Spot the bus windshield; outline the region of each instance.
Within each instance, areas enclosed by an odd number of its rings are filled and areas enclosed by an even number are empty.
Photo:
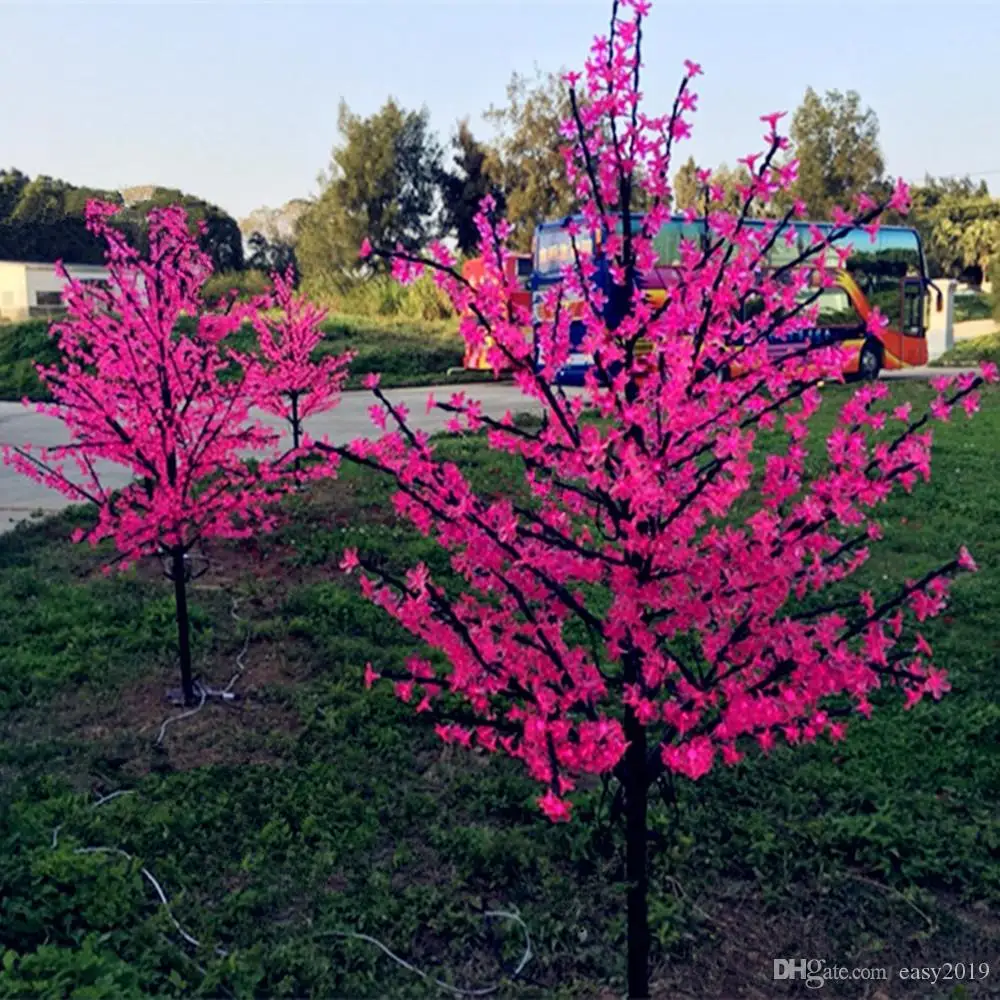
[[[566,224],[554,223],[538,226],[535,237],[535,271],[539,276],[551,277],[560,275],[564,267],[574,262],[573,239]],[[575,238],[576,249],[580,254],[593,253],[594,241],[589,234],[581,230]]]

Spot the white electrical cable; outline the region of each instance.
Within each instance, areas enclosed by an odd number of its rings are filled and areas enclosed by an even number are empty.
[[[182,938],[196,948],[202,948],[201,943],[184,929],[174,915],[170,908],[168,899],[162,887],[153,874],[144,866],[140,866],[140,871],[153,887],[169,918]],[[134,856],[119,848],[105,847],[86,847],[75,849],[74,854],[117,854],[131,861],[135,860]],[[221,948],[216,948],[215,952],[220,957],[228,957],[228,952]]]
[[[195,687],[196,691],[200,693],[200,701],[198,705],[194,707],[176,715],[167,717],[161,725],[158,736],[155,741],[155,745],[161,745],[168,727],[169,726],[184,719],[191,717],[199,712],[205,704],[207,693],[206,689],[196,682]]]
[[[334,936],[365,941],[377,947],[391,959],[404,968],[452,995],[460,997],[478,997],[491,995],[499,990],[502,984],[496,983],[490,986],[471,990],[464,990],[436,978],[416,967],[395,953],[382,942],[372,936],[358,932],[338,931],[321,932],[318,936]],[[514,921],[520,926],[524,934],[525,950],[511,977],[516,979],[533,956],[531,941],[527,926],[518,914],[506,911],[489,910],[482,913],[483,918],[494,917]]]
[[[153,887],[170,920],[182,938],[194,947],[201,948],[201,943],[184,929],[172,912],[166,893],[157,879],[145,866],[140,866],[141,873]],[[93,854],[118,855],[132,861],[136,860],[134,856],[119,848],[99,846],[76,848],[73,853],[82,855]],[[113,792],[98,799],[92,804],[92,808],[96,808],[118,797],[135,793],[136,789],[126,789]],[[58,825],[53,830],[51,845],[53,850],[57,848],[59,832],[63,825]],[[217,947],[214,952],[221,957],[226,957],[229,952]]]
[[[170,725],[191,717],[201,711],[208,698],[217,698],[227,702],[235,699],[232,689],[244,673],[246,668],[245,659],[248,652],[252,630],[249,620],[237,613],[243,598],[233,596],[230,614],[235,622],[246,622],[246,628],[242,646],[236,658],[237,669],[224,688],[213,688],[195,681],[195,690],[201,697],[198,705],[181,713],[169,717],[163,721],[154,745],[161,746],[167,729]]]
[[[501,983],[473,990],[463,990],[430,975],[396,954],[381,941],[369,935],[358,932],[333,930],[319,933],[313,937],[324,937],[333,936],[364,941],[375,946],[400,966],[456,997],[482,997],[491,995],[500,989]],[[520,960],[509,978],[517,978],[534,955],[528,927],[518,914],[510,911],[490,910],[482,913],[483,919],[494,918],[512,921],[518,924],[524,935],[525,948]],[[184,929],[171,910],[165,890],[147,867],[140,865],[140,871],[153,888],[168,917],[183,940],[197,949],[204,947],[200,941]],[[134,856],[120,848],[93,846],[74,849],[74,854],[87,855],[91,854],[118,855],[130,861],[136,861]],[[135,793],[136,789],[126,789],[113,792],[98,799],[91,805],[96,808],[118,797]],[[56,849],[60,825],[53,829],[51,847]],[[229,951],[217,946],[214,950],[216,955],[223,958],[228,957]]]
[[[111,793],[100,798],[92,804],[94,808],[96,808],[119,797],[132,794],[135,794],[136,789],[122,789]]]

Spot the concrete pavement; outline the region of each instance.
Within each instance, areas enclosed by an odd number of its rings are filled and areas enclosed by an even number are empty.
[[[428,393],[434,392],[437,399],[446,401],[454,392],[463,391],[482,402],[484,413],[499,418],[509,409],[518,412],[538,410],[538,404],[524,397],[518,389],[509,383],[476,383],[468,385],[387,389],[390,400],[409,407],[411,427],[432,432],[443,429],[448,416],[438,411],[426,413]],[[36,483],[17,473],[9,466],[0,464],[0,533],[37,512],[52,513],[71,503],[62,494]],[[375,400],[369,391],[352,391],[344,394],[339,407],[306,421],[307,431],[315,438],[327,436],[334,444],[344,444],[359,437],[377,435],[377,430],[369,419],[368,410]],[[63,424],[57,419],[36,413],[19,403],[0,402],[0,446],[7,445],[45,447],[68,443],[69,437]],[[97,468],[104,483],[113,488],[124,486],[131,477],[123,467],[102,462]],[[283,430],[282,422],[268,415],[258,414],[264,423]]]
[[[448,417],[438,411],[425,413],[425,404],[430,391],[441,401],[460,390],[482,402],[485,414],[499,418],[508,409],[514,412],[538,411],[538,404],[522,395],[518,389],[509,383],[476,383],[469,385],[388,389],[389,398],[409,408],[411,426],[431,432],[442,429]],[[0,533],[37,512],[50,513],[60,510],[70,503],[65,497],[18,474],[8,466],[0,464]],[[342,444],[361,436],[374,436],[378,433],[370,421],[367,410],[375,400],[367,390],[345,393],[338,408],[307,421],[307,430],[316,438],[328,436],[333,443]],[[67,443],[69,438],[60,420],[38,414],[19,403],[0,402],[0,445],[23,445],[27,443],[40,447]],[[915,368],[885,374],[889,379],[921,379],[975,369]],[[98,467],[103,481],[112,488],[123,487],[131,477],[121,466],[103,464]],[[270,426],[281,427],[281,421],[260,415]]]

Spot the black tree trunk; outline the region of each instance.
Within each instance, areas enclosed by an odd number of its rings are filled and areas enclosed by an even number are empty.
[[[293,438],[293,445],[296,450],[299,448],[301,439],[301,423],[298,410],[298,394],[291,394],[291,407],[292,411],[290,424],[291,423]],[[298,462],[298,458],[296,458],[296,463]]]
[[[649,959],[650,941],[648,921],[648,901],[649,881],[647,861],[647,754],[646,731],[631,707],[625,707],[624,734],[628,744],[625,760],[626,877],[628,883],[627,908],[627,975],[629,1000],[646,1000],[649,996]]]
[[[175,548],[172,552],[172,564],[171,575],[174,583],[179,655],[183,698],[185,705],[193,705],[197,702],[193,681],[190,642],[190,630],[186,591],[186,570],[183,548]]]
[[[293,438],[293,446],[296,452],[297,452],[300,446],[302,429],[299,414],[299,398],[297,393],[293,393],[290,398],[292,411],[291,418],[291,426]],[[294,470],[296,477],[301,470],[301,463],[300,456],[296,454],[294,461]]]

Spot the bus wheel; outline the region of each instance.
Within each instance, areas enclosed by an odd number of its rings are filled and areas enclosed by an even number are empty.
[[[881,352],[877,346],[871,343],[866,343],[861,352],[858,364],[858,377],[863,380],[872,381],[877,380],[882,364]]]

